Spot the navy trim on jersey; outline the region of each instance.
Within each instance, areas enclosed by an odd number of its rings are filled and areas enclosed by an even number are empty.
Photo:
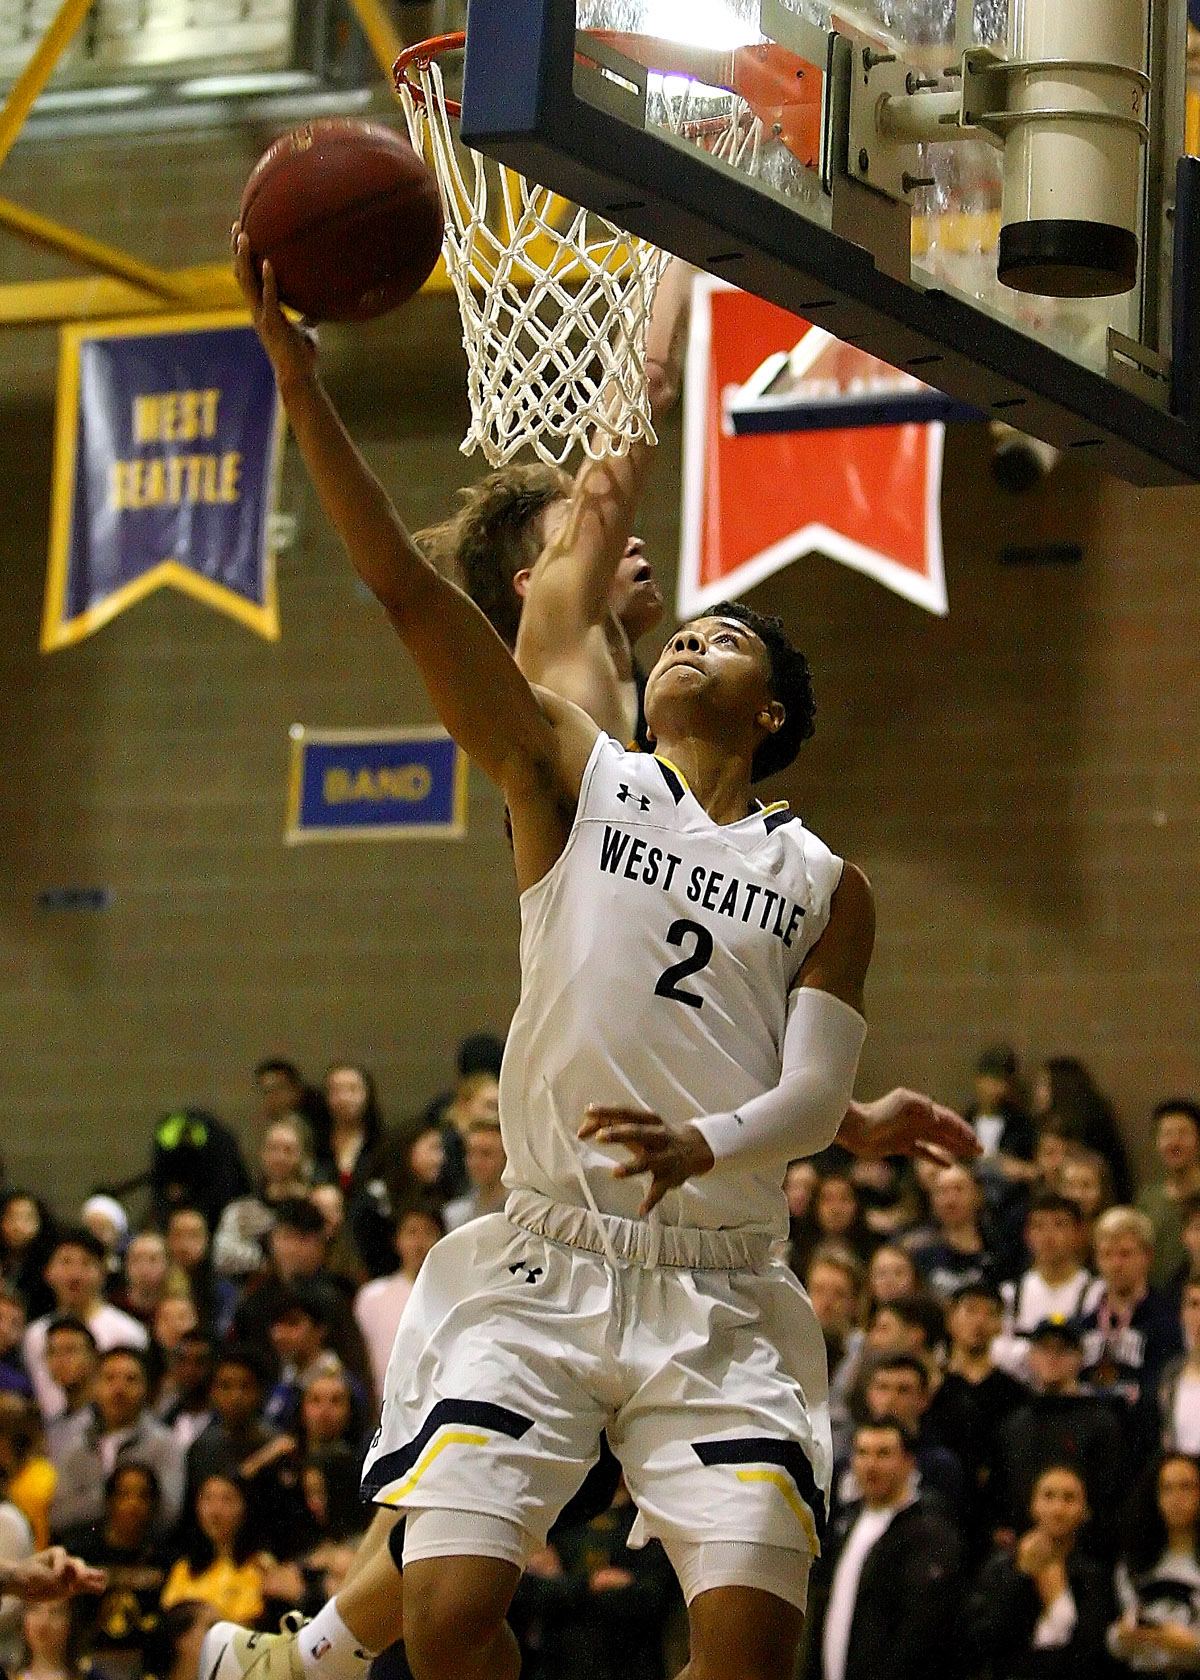
[[[707,1466],[772,1463],[785,1470],[794,1482],[800,1495],[812,1514],[818,1539],[823,1544],[827,1520],[825,1497],[817,1485],[810,1461],[800,1445],[796,1441],[767,1437],[741,1437],[733,1439],[693,1442],[693,1449],[700,1461]]]
[[[764,828],[769,835],[785,823],[797,820],[794,813],[789,810],[783,809],[768,812],[764,817]]]
[[[404,1446],[383,1456],[371,1465],[362,1482],[361,1492],[364,1500],[370,1500],[385,1487],[407,1474],[439,1428],[452,1424],[463,1424],[487,1429],[520,1440],[533,1426],[534,1420],[501,1405],[484,1401],[448,1399],[437,1403],[427,1417],[418,1434]]]
[[[685,792],[685,788],[679,776],[660,758],[656,757],[655,761],[658,765],[667,786],[673,797],[675,804],[681,803]]]

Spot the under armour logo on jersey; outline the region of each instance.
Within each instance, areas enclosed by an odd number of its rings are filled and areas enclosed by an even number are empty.
[[[649,811],[651,802],[647,795],[639,795],[632,793],[628,784],[621,783],[618,790],[617,797],[622,803],[635,802],[642,811]]]
[[[513,1263],[508,1269],[514,1275],[524,1270],[525,1274],[524,1282],[532,1284],[542,1275],[543,1267],[530,1267],[521,1262]]]

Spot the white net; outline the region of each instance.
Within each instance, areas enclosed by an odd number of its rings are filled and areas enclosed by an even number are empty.
[[[490,167],[479,154],[460,146],[439,63],[435,57],[410,67],[424,98],[420,99],[402,82],[400,92],[413,145],[436,170],[445,214],[443,257],[460,306],[472,422],[460,449],[469,455],[479,448],[493,467],[501,466],[527,445],[549,464],[561,465],[578,442],[590,456],[622,455],[639,439],[655,442],[645,375],[646,339],[655,293],[670,256],[510,170]],[[716,150],[753,148],[755,134],[731,99],[728,120],[719,121]],[[687,83],[671,102],[671,125],[685,127],[690,119]]]

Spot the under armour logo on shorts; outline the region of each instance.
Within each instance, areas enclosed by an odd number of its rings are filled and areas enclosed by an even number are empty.
[[[634,801],[642,811],[649,811],[651,802],[647,795],[637,795],[632,793],[628,784],[623,783],[619,785],[617,796],[622,803]]]
[[[525,1282],[532,1284],[542,1275],[543,1267],[530,1267],[520,1261],[509,1266],[510,1274],[514,1275],[521,1271],[525,1272]]]

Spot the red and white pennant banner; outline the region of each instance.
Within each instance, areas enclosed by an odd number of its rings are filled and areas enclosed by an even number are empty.
[[[817,551],[854,568],[938,615],[948,611],[943,568],[940,503],[944,425],[938,421],[735,436],[726,416],[726,394],[745,385],[770,357],[789,356],[791,378],[822,400],[868,392],[874,401],[909,395],[917,381],[776,306],[702,274],[695,282],[685,388],[682,535],[678,612],[686,620],[720,599],[743,593],[793,560]]]

